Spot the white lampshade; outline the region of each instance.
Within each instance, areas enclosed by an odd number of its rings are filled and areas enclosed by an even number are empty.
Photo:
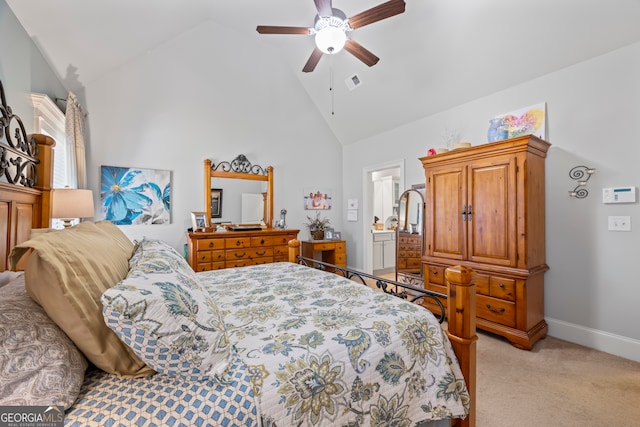
[[[321,29],[316,33],[315,40],[316,45],[324,54],[334,54],[343,49],[347,38],[345,32],[340,28],[332,26],[328,26]]]
[[[65,222],[65,227],[69,226],[72,219],[93,217],[94,213],[93,194],[91,190],[83,189],[60,188],[52,190],[52,217],[61,219]]]

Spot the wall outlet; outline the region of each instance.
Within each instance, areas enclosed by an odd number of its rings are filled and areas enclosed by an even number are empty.
[[[608,216],[608,231],[631,231],[631,216]]]

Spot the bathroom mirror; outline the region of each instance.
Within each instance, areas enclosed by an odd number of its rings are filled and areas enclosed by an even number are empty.
[[[269,166],[265,168],[258,165],[254,165],[242,153],[231,161],[223,161],[216,164],[209,159],[204,160],[204,177],[205,207],[208,217],[212,219],[212,189],[224,188],[224,209],[235,209],[229,217],[223,210],[221,218],[235,218],[230,221],[223,221],[238,224],[249,222],[254,224],[264,217],[264,224],[270,229],[273,218],[273,168]],[[252,221],[243,221],[249,217]],[[212,224],[217,221],[213,218]]]
[[[396,241],[396,280],[402,283],[406,283],[421,287],[424,285],[423,280],[423,271],[421,259],[424,249],[424,211],[425,205],[424,190],[424,186],[416,186],[403,192],[400,196],[398,206],[398,223]]]

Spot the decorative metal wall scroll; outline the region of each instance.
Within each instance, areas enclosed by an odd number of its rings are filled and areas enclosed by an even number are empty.
[[[21,120],[17,115],[13,114],[11,107],[7,105],[4,89],[0,80],[0,96],[1,100],[0,111],[0,178],[4,177],[6,181],[12,184],[17,184],[31,188],[35,186],[37,181],[37,175],[36,166],[40,161],[36,158],[38,149],[37,144],[33,138],[28,139],[24,126]]]
[[[590,178],[593,173],[595,173],[595,169],[584,166],[576,166],[570,170],[569,175],[571,178],[578,181],[577,185],[574,189],[569,191],[569,196],[581,199],[588,197],[588,192],[585,187],[587,182]]]

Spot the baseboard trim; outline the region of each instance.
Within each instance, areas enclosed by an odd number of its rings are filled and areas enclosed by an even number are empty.
[[[591,328],[551,318],[544,317],[548,324],[548,335],[567,341],[635,361],[640,362],[640,340],[630,338]]]

